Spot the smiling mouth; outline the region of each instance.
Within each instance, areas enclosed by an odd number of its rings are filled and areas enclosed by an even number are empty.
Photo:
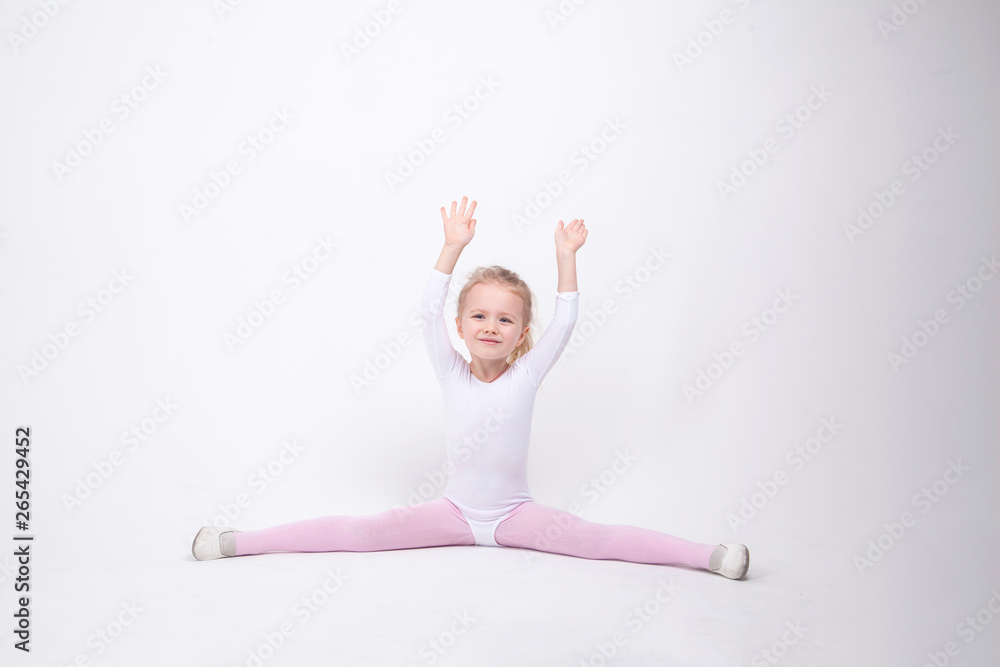
[[[499,344],[499,341],[488,339],[480,339],[481,342],[488,344]]]

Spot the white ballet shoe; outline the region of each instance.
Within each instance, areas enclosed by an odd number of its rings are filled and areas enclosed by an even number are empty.
[[[741,544],[722,544],[713,553],[710,563],[716,562],[714,569],[710,564],[709,571],[714,572],[731,579],[737,580],[741,579],[746,575],[749,565],[749,553],[747,547]],[[719,549],[725,550],[720,553]]]
[[[233,530],[222,531],[212,526],[204,526],[197,533],[192,544],[192,554],[198,560],[208,560],[234,556]]]

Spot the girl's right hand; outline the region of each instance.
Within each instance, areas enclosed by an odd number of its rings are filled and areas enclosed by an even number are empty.
[[[445,245],[457,247],[465,247],[472,239],[475,232],[476,220],[472,218],[476,205],[476,200],[472,201],[470,208],[466,212],[467,197],[463,196],[460,207],[454,200],[451,205],[450,215],[446,215],[445,207],[441,206],[441,213],[444,224]]]

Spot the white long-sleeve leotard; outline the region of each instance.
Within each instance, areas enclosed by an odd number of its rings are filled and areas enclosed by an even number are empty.
[[[423,295],[421,309],[424,318],[423,337],[431,363],[443,393],[449,476],[444,496],[460,509],[469,523],[478,545],[498,546],[493,537],[496,526],[521,503],[532,500],[527,483],[527,459],[534,402],[539,385],[560,356],[570,338],[577,319],[579,291],[558,292],[552,321],[529,351],[520,357],[493,382],[484,382],[473,376],[469,365],[452,345],[444,316],[444,306],[452,276],[432,268]]]

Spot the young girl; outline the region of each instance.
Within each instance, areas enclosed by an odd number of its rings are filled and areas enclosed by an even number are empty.
[[[741,580],[749,566],[749,552],[743,544],[701,544],[640,527],[598,524],[534,502],[527,487],[527,451],[535,396],[540,384],[567,344],[577,318],[578,298],[575,255],[588,236],[582,218],[566,225],[560,220],[555,232],[558,283],[553,321],[533,346],[530,326],[535,308],[532,292],[516,273],[498,266],[476,268],[458,296],[456,329],[470,351],[471,361],[467,363],[450,342],[443,311],[452,272],[462,251],[475,235],[475,200],[466,211],[467,197],[459,205],[453,201],[449,215],[442,206],[445,244],[427,280],[422,299],[424,342],[445,401],[449,477],[443,498],[369,516],[324,516],[252,531],[222,530],[206,525],[196,534],[191,551],[198,560],[276,552],[378,551],[439,546],[478,545],[524,548],[591,559],[613,559],[647,564],[684,565]]]

